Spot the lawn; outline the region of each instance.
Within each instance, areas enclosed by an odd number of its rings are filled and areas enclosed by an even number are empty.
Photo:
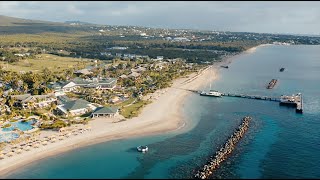
[[[120,114],[126,118],[128,118],[137,117],[141,111],[144,106],[150,103],[151,103],[151,101],[147,101],[142,100],[138,101],[131,105],[126,107],[123,107],[120,112]]]
[[[116,105],[120,107],[125,106],[130,104],[136,99],[132,97],[127,100],[118,104],[119,105]]]
[[[24,71],[25,72],[31,71],[36,72],[40,72],[45,68],[47,68],[52,71],[56,72],[60,72],[66,69],[74,67],[83,68],[88,65],[92,65],[93,63],[89,60],[91,59],[81,59],[69,57],[62,57],[54,55],[48,54],[40,54],[42,55],[37,55],[36,58],[32,59],[31,58],[27,59],[17,62],[8,64],[4,61],[0,61],[0,65],[6,70],[10,70],[18,72]]]

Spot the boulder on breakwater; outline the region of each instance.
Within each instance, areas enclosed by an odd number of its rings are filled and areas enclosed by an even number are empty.
[[[194,176],[194,178],[201,179],[206,179],[212,174],[214,170],[218,168],[219,166],[227,157],[234,149],[236,145],[243,136],[248,129],[249,127],[249,122],[250,122],[252,118],[248,116],[247,116],[243,118],[241,123],[235,131],[221,148],[215,154],[215,156],[211,156],[209,160],[203,167],[198,170]]]

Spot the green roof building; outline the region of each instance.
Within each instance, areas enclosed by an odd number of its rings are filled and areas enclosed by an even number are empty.
[[[85,100],[81,99],[76,99],[78,100],[75,100],[64,102],[64,104],[58,106],[58,108],[63,114],[67,116],[69,115],[73,116],[77,115],[81,115],[91,111],[91,110],[95,109],[95,106],[94,106],[89,102]]]
[[[99,107],[97,108],[96,108],[94,112],[93,112],[91,116],[93,117],[91,118],[106,117],[114,117],[118,114],[118,110],[120,110],[116,107]]]

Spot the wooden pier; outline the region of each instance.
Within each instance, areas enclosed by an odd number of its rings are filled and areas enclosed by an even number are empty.
[[[222,93],[222,96],[235,97],[243,98],[252,99],[262,100],[273,101],[280,102],[280,98],[274,97],[263,96],[257,95],[252,95],[242,94],[226,93]]]
[[[303,111],[303,102],[302,95],[303,94],[299,93],[295,95],[287,96],[288,95],[283,95],[279,97],[273,97],[257,95],[240,94],[232,93],[221,93],[221,96],[232,97],[244,98],[248,99],[252,99],[270,101],[279,102],[281,106],[282,105],[287,106],[292,106],[296,108],[296,112],[298,113],[302,113]],[[201,91],[186,89],[184,89],[198,94],[202,93],[201,92]]]
[[[299,93],[295,95],[288,96],[284,95],[279,97],[281,98],[276,97],[272,97],[256,95],[237,94],[227,93],[222,93],[222,96],[235,97],[251,99],[262,100],[272,101],[279,102],[281,106],[282,105],[289,106],[293,106],[296,108],[296,112],[298,113],[302,113],[303,111],[303,102],[302,95],[303,94]]]

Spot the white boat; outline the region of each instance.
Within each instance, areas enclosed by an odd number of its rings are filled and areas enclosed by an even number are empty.
[[[148,147],[146,146],[138,146],[137,149],[139,152],[147,152],[148,151]]]
[[[218,97],[222,97],[222,93],[219,92],[215,90],[211,90],[208,92],[203,91],[199,94],[202,96],[209,96]]]
[[[222,97],[222,93],[219,92],[215,90],[212,90],[211,87],[212,85],[210,81],[210,86],[209,90],[210,88],[209,92],[204,91],[200,92],[200,95],[203,96],[207,96],[218,97]]]

